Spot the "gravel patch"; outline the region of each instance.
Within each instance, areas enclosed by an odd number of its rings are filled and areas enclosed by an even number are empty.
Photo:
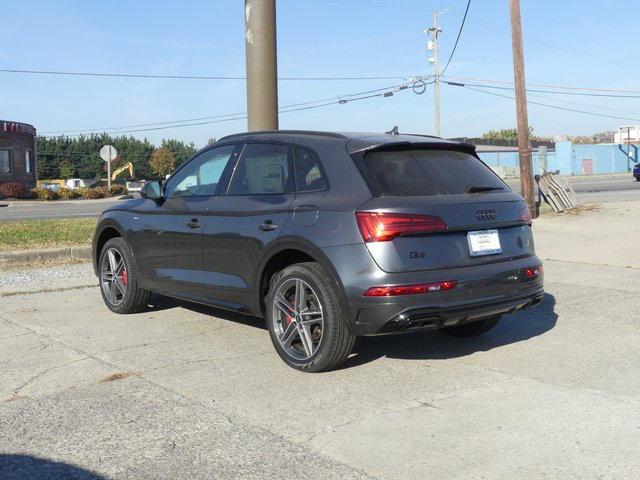
[[[0,272],[0,294],[15,291],[39,291],[49,289],[72,288],[84,285],[97,285],[97,278],[95,277],[91,263],[82,263],[78,264],[39,267],[31,267],[27,269],[17,269],[4,272]]]

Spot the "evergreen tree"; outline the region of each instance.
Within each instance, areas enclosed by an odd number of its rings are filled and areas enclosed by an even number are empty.
[[[73,161],[69,159],[65,159],[60,162],[59,167],[60,178],[65,179],[76,178],[76,171],[75,166]]]

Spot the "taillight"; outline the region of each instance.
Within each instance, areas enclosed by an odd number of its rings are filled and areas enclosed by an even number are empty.
[[[522,272],[525,277],[532,278],[537,277],[543,274],[543,268],[541,264],[540,266],[536,266],[524,268]]]
[[[458,281],[444,281],[434,283],[409,285],[387,286],[370,287],[364,294],[364,296],[373,296],[377,297],[386,296],[393,296],[419,294],[454,289]]]
[[[356,212],[355,214],[360,232],[365,242],[379,242],[388,241],[401,235],[439,232],[447,230],[447,225],[440,217],[434,216],[371,212]]]
[[[524,206],[521,210],[519,215],[519,219],[520,221],[525,223],[531,225],[532,221],[532,218],[530,210],[528,206]]]

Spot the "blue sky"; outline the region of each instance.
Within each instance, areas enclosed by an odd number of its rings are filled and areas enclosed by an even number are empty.
[[[170,2],[145,0],[4,2],[2,6],[3,23],[0,32],[0,68],[11,68],[163,74],[244,75],[243,0],[201,0]],[[441,16],[441,55],[446,60],[453,44],[467,0],[278,0],[278,38],[279,72],[281,76],[359,76],[377,75],[406,76],[432,73],[426,61],[424,28],[430,26],[432,10],[449,10]],[[37,76],[0,73],[0,117],[34,124],[42,133],[167,121],[239,112],[246,109],[244,81],[137,79]],[[527,82],[606,88],[638,89],[640,69],[637,62],[637,20],[640,16],[640,3],[635,0],[566,1],[522,0]],[[387,97],[280,115],[280,128],[385,131],[398,124],[401,132],[434,133],[432,92],[431,88],[422,96],[406,91]],[[511,49],[507,0],[473,0],[460,44],[447,75],[512,81]],[[492,128],[509,128],[515,125],[515,102],[447,85],[442,86],[442,132],[444,136],[474,136]],[[635,122],[559,111],[530,105],[529,121],[539,135],[588,134]],[[280,105],[286,105],[384,87],[396,81],[373,81],[279,82]],[[546,95],[552,100],[529,97],[534,101],[640,119],[640,100]],[[177,138],[203,145],[207,139],[247,129],[245,120],[201,126],[135,133],[157,143],[163,138]]]

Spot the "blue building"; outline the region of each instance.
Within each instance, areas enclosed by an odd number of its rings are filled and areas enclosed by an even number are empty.
[[[630,172],[636,162],[640,160],[639,151],[640,144],[617,144],[613,143],[591,144],[573,144],[569,141],[555,142],[555,149],[548,149],[545,156],[540,149],[533,149],[533,161],[534,173],[543,173],[544,160],[546,156],[546,171],[552,171],[559,170],[561,175],[579,175],[621,173]],[[482,160],[492,167],[518,168],[519,156],[516,148],[506,147],[486,147],[478,146],[478,154]]]

